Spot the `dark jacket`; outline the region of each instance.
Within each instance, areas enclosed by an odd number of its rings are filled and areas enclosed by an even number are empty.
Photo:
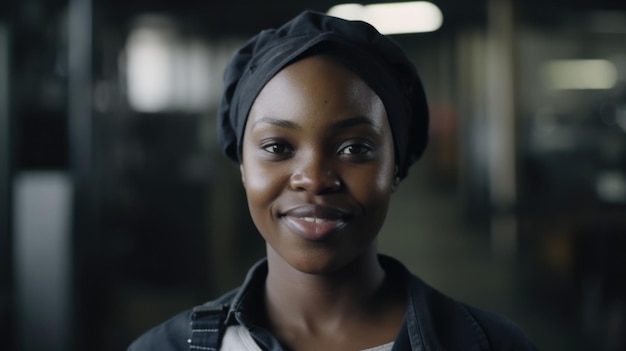
[[[495,314],[478,309],[459,302],[437,291],[412,274],[399,262],[389,257],[380,255],[380,262],[387,275],[395,279],[400,279],[406,286],[409,299],[403,325],[395,341],[393,350],[418,350],[422,351],[451,350],[475,351],[482,350],[538,350],[517,325]],[[258,303],[267,273],[267,262],[264,259],[251,268],[243,285],[215,300],[179,314],[143,334],[129,347],[128,351],[160,351],[211,350],[218,349],[223,332],[228,325],[243,324],[250,329],[252,335],[262,349],[272,351],[281,351],[282,347],[274,337],[262,329],[254,327],[250,317]]]

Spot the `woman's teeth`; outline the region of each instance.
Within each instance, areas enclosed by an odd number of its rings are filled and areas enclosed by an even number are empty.
[[[301,219],[308,222],[317,223],[323,223],[329,221],[327,220],[322,218],[306,217],[302,217]]]

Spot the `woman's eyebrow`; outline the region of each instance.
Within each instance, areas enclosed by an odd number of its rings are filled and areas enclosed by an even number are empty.
[[[333,127],[336,129],[348,129],[352,127],[362,125],[366,125],[371,127],[377,131],[380,131],[381,127],[377,124],[371,119],[364,116],[357,116],[350,118],[341,120],[335,123]]]
[[[302,128],[298,125],[292,122],[287,120],[270,117],[262,117],[253,123],[252,128],[256,127],[260,124],[268,124],[284,128],[299,130]]]
[[[369,126],[377,131],[381,131],[381,127],[375,123],[371,119],[364,116],[356,116],[349,118],[340,120],[333,124],[332,127],[337,130],[349,129],[356,126],[364,125]],[[302,130],[301,126],[293,122],[288,120],[271,117],[261,117],[252,124],[253,129],[260,125],[264,124],[268,124],[284,128],[296,130]]]

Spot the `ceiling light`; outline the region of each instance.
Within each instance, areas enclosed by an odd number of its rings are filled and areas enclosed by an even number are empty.
[[[396,34],[430,32],[435,31],[441,27],[443,20],[443,16],[439,8],[435,5],[429,2],[423,1],[415,1],[413,2],[383,3],[377,4],[364,5],[353,3],[336,5],[328,10],[329,15],[342,18],[349,20],[361,20],[369,23],[383,34]]]
[[[599,89],[611,89],[616,85],[618,78],[618,73],[616,67],[611,61],[600,59],[570,59],[568,60],[556,60],[550,61],[544,64],[541,69],[541,73],[545,84],[548,89],[557,90]]]

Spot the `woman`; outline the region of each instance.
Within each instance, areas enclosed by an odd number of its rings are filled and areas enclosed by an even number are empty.
[[[257,228],[266,241],[267,258],[252,267],[243,285],[218,299],[181,314],[149,331],[131,345],[129,350],[535,350],[518,327],[499,317],[452,300],[431,288],[407,271],[402,264],[377,252],[376,237],[385,219],[390,197],[412,163],[421,156],[427,141],[428,114],[424,92],[416,70],[399,47],[366,23],[346,21],[313,12],[304,12],[277,30],[262,31],[236,53],[225,73],[225,91],[220,110],[220,143],[227,156],[239,163],[250,212]]]

